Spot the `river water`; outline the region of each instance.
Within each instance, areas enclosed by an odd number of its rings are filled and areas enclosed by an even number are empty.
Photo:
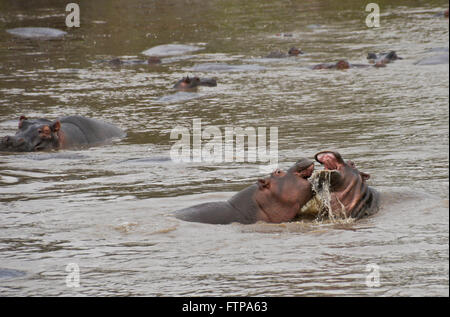
[[[448,49],[449,21],[435,14],[448,9],[447,1],[378,1],[381,11],[380,28],[368,28],[365,23],[367,14],[363,1],[218,1],[173,0],[165,1],[79,1],[81,22],[80,28],[65,28],[65,4],[55,1],[18,2],[13,0],[0,2],[0,135],[13,134],[20,116],[51,118],[76,114],[112,122],[127,131],[127,137],[106,145],[88,149],[53,152],[0,154],[0,295],[5,296],[205,296],[449,296],[449,65],[415,65],[417,61]],[[226,199],[265,175],[260,162],[177,162],[170,160],[171,130],[180,125],[192,130],[193,119],[201,119],[202,126],[229,127],[278,127],[278,163],[284,169],[303,156],[311,158],[320,150],[335,149],[372,176],[368,183],[381,192],[381,210],[373,217],[350,223],[308,223],[211,225],[179,221],[171,212],[201,202]],[[144,50],[163,44],[197,45],[201,50],[163,59],[160,65],[124,65],[120,68],[100,61],[116,58],[143,59]],[[382,68],[312,71],[310,65],[346,58],[353,63],[366,63],[367,53],[394,50],[403,58]],[[8,34],[5,29],[28,26],[52,27],[67,31],[69,35],[55,40],[21,39]],[[173,92],[172,85],[185,75],[217,78],[218,87],[202,87],[196,92]],[[269,52],[278,49],[286,51],[294,45],[304,50],[304,56],[282,59],[263,59]],[[79,286],[74,283],[78,268]]]

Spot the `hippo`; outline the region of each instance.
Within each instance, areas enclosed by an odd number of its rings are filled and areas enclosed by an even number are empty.
[[[185,77],[184,77],[176,83],[173,87],[173,88],[182,90],[187,89],[193,89],[198,87],[199,86],[204,86],[213,87],[217,86],[217,82],[216,79],[212,78],[204,78],[194,77],[190,78],[189,76]]]
[[[260,65],[254,64],[236,64],[216,63],[200,63],[202,64],[197,64],[192,67],[189,71],[198,72],[237,72],[258,71],[262,71],[268,69],[265,67]]]
[[[65,36],[67,32],[57,29],[45,27],[21,27],[5,30],[10,34],[21,38],[34,39],[52,39],[61,38]]]
[[[303,158],[298,161],[286,172],[279,169],[275,170],[268,178],[258,180],[257,183],[250,186],[237,193],[227,201],[205,203],[186,208],[175,212],[175,217],[184,221],[197,222],[212,224],[229,224],[235,222],[243,224],[250,224],[260,221],[271,223],[279,223],[289,221],[295,218],[297,214],[301,209],[313,196],[312,187],[308,179],[312,175],[314,168],[314,162]]]
[[[345,162],[337,151],[321,151],[315,155],[315,160],[324,165],[325,169],[331,171],[330,176],[330,185],[331,199],[330,203],[332,215],[336,217],[351,218],[359,219],[373,214],[377,212],[379,205],[379,193],[374,189],[368,186],[366,182],[371,176],[366,173],[360,172],[352,161]]]
[[[142,52],[143,55],[150,56],[156,56],[160,57],[169,56],[182,55],[184,54],[193,52],[204,49],[204,47],[194,46],[195,45],[173,44],[166,44],[164,45],[159,45],[146,50]]]
[[[449,64],[449,55],[448,50],[447,52],[439,55],[436,55],[423,58],[420,60],[414,63],[416,65],[434,65]]]
[[[274,35],[277,35],[275,36],[284,37],[293,37],[293,34],[291,33],[278,33]]]
[[[375,66],[379,67],[383,67],[384,65],[396,60],[400,60],[404,58],[398,56],[395,51],[391,51],[388,53],[383,53],[376,55],[378,54],[372,53],[368,53],[367,59],[369,60],[369,63],[375,64]]]
[[[18,130],[14,136],[6,136],[0,139],[0,151],[9,152],[28,152],[55,149],[64,149],[98,145],[115,138],[121,138],[126,135],[124,131],[114,125],[97,120],[76,115],[64,117],[53,121],[42,118],[31,120],[22,115],[19,120]]]
[[[16,269],[0,268],[0,279],[5,279],[21,277],[26,275],[26,272],[17,270]]]
[[[155,56],[152,56],[145,60],[123,60],[119,58],[115,58],[106,62],[114,66],[128,65],[141,64],[155,65],[161,63],[161,59]]]
[[[369,67],[372,65],[364,64],[350,64],[348,61],[344,60],[339,60],[338,62],[334,63],[326,63],[318,64],[312,67],[313,70],[328,69],[335,69],[342,70],[352,68],[362,68]]]
[[[295,47],[291,47],[293,48],[290,48],[287,54],[279,50],[270,52],[266,57],[267,58],[282,58],[294,56],[297,56],[304,53],[302,50]]]

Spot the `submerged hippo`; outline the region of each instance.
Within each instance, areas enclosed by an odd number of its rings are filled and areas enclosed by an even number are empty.
[[[194,77],[190,78],[189,76],[185,77],[184,77],[175,84],[173,88],[182,90],[185,89],[191,89],[195,88],[199,86],[206,86],[213,87],[217,86],[217,82],[216,79],[212,78],[204,78]]]
[[[293,34],[291,33],[278,33],[274,35],[277,35],[275,36],[284,37],[293,37]]]
[[[279,223],[288,221],[293,219],[304,205],[311,199],[313,195],[311,185],[308,179],[312,174],[314,169],[314,163],[307,159],[301,159],[286,172],[279,169],[275,171],[267,179],[260,179],[257,183],[246,188],[236,194],[227,201],[205,203],[180,210],[175,213],[175,216],[181,220],[213,224],[228,224],[234,222],[245,224],[251,224],[259,221],[263,221],[271,223]]]
[[[116,66],[126,65],[143,64],[153,65],[162,63],[160,58],[155,56],[152,56],[145,60],[124,60],[119,58],[115,58],[111,60],[107,61],[110,64]]]
[[[279,50],[270,52],[266,57],[267,58],[282,58],[294,56],[297,56],[304,53],[302,50],[295,47],[291,47],[293,48],[290,48],[287,54]]]
[[[197,64],[192,67],[189,71],[198,72],[240,72],[255,71],[259,71],[266,70],[266,67],[260,65],[254,64],[236,64],[216,63],[200,63],[202,64]]]
[[[449,55],[448,50],[447,52],[439,55],[436,55],[423,58],[420,60],[414,63],[416,65],[434,65],[449,64]]]
[[[368,58],[369,62],[374,64],[379,67],[389,63],[396,60],[400,60],[404,58],[398,56],[395,51],[391,51],[388,53],[383,53],[376,55],[378,54],[372,53],[368,53],[367,60]]]
[[[67,32],[60,30],[52,28],[44,27],[21,27],[19,28],[15,28],[6,30],[6,32],[18,37],[32,39],[52,39],[64,37],[67,33]]]
[[[370,178],[370,175],[359,171],[351,161],[345,162],[338,152],[330,151],[323,151],[316,154],[315,158],[319,163],[324,165],[325,169],[331,171],[330,177],[331,205],[331,211],[334,216],[346,218],[350,217],[358,219],[376,213],[379,203],[379,193],[366,184],[366,180]]]
[[[14,136],[6,136],[0,139],[0,151],[19,152],[27,152],[54,149],[63,149],[97,145],[108,141],[115,138],[120,138],[125,136],[125,132],[113,125],[97,120],[76,115],[72,116],[63,117],[55,121],[51,121],[43,118],[31,120],[22,115],[19,121],[18,130]]]
[[[316,65],[312,67],[313,70],[328,69],[336,69],[340,70],[352,68],[362,68],[369,67],[372,65],[364,64],[350,64],[348,61],[344,60],[339,60],[338,62],[334,63],[324,63]]]
[[[159,45],[151,48],[142,52],[143,55],[151,56],[155,56],[162,57],[167,56],[182,55],[188,53],[193,52],[204,49],[204,47],[194,46],[195,45],[173,44],[166,44],[164,45]]]

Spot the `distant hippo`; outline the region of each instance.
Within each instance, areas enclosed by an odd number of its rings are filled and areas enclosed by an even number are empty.
[[[194,46],[195,45],[173,44],[166,44],[164,45],[159,45],[151,48],[142,52],[143,55],[152,56],[164,57],[165,56],[171,56],[180,55],[204,49],[204,47]]]
[[[287,54],[279,50],[270,52],[266,57],[267,58],[282,58],[294,56],[297,56],[304,53],[302,50],[295,47],[291,47],[293,48],[290,48]]]
[[[275,36],[284,37],[293,37],[293,34],[291,33],[278,33],[274,35],[277,35]]]
[[[330,184],[331,198],[330,205],[334,216],[347,218],[348,217],[359,219],[377,212],[379,204],[379,193],[374,189],[370,187],[366,184],[366,180],[370,178],[369,174],[361,172],[357,169],[352,161],[344,162],[340,154],[334,151],[323,151],[316,154],[315,158],[319,163],[324,165],[325,169],[331,171],[330,178]]]
[[[63,117],[55,121],[51,121],[43,118],[31,120],[27,119],[25,116],[21,116],[19,121],[18,130],[14,136],[6,136],[0,139],[0,151],[15,152],[26,152],[56,149],[63,149],[97,145],[108,141],[115,138],[120,138],[126,135],[124,131],[113,125],[97,120],[75,115],[71,116]]]
[[[368,58],[369,62],[375,64],[375,66],[382,67],[384,65],[396,60],[400,60],[404,58],[398,56],[395,51],[391,51],[388,53],[383,53],[376,55],[378,54],[372,53],[368,53],[367,60]]]
[[[449,18],[449,9],[448,9],[443,12],[439,12],[434,15],[436,17],[442,17]]]
[[[119,58],[115,58],[107,62],[111,64],[111,65],[118,66],[124,65],[143,64],[153,65],[162,63],[160,58],[155,56],[152,56],[144,60],[124,60]]]
[[[423,58],[420,60],[414,63],[416,65],[434,65],[449,64],[449,55],[448,50],[447,52],[439,55],[430,56]]]
[[[18,37],[30,39],[50,39],[61,38],[65,36],[67,32],[60,30],[52,28],[42,27],[21,27],[19,28],[15,28],[6,30],[6,32]]]
[[[348,61],[344,60],[339,60],[338,62],[334,63],[326,63],[318,64],[312,67],[313,70],[328,69],[333,69],[342,70],[352,68],[362,68],[369,67],[372,65],[364,64],[350,64]]]
[[[217,81],[213,78],[207,78],[191,77],[191,78],[188,76],[183,78],[176,83],[173,88],[181,90],[188,89],[193,89],[199,86],[206,86],[213,87],[217,86]]]
[[[228,224],[234,222],[245,224],[251,224],[259,221],[263,221],[271,223],[279,223],[289,221],[295,218],[297,214],[306,203],[311,199],[313,195],[311,185],[308,179],[312,174],[314,169],[314,163],[307,159],[301,159],[286,172],[278,169],[273,172],[267,179],[260,179],[257,183],[246,188],[236,194],[227,201],[213,202],[200,204],[177,211],[174,215],[179,219],[192,222],[197,222],[213,224]]]

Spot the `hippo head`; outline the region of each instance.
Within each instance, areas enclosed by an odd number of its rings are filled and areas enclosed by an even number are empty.
[[[385,58],[390,61],[398,60],[402,60],[403,58],[397,55],[395,51],[390,51],[386,56]]]
[[[200,81],[200,78],[198,77],[194,77],[190,78],[189,76],[185,77],[184,77],[180,80],[174,85],[174,88],[181,89],[189,89],[197,87]]]
[[[217,86],[217,81],[213,78],[207,78],[201,79],[198,77],[191,77],[187,76],[178,81],[174,86],[174,88],[183,90],[184,89],[191,89],[195,88],[199,86],[207,86],[212,87]]]
[[[314,169],[314,163],[307,159],[301,159],[293,166],[286,171],[279,169],[275,170],[268,178],[258,180],[258,186],[259,190],[257,191],[256,200],[270,222],[282,222],[292,220],[300,209],[312,198],[313,194],[311,185],[308,179],[312,174]]]
[[[28,120],[25,116],[21,116],[19,121],[18,130],[14,136],[6,136],[0,139],[0,151],[19,152],[41,151],[39,150],[58,148],[59,146],[59,138],[58,134],[61,126],[60,121],[51,122],[51,121],[44,119]]]
[[[302,54],[304,54],[302,50],[295,47],[291,47],[293,48],[290,48],[288,52],[289,56],[296,56]]]
[[[378,58],[376,54],[372,52],[369,52],[367,58],[368,59],[370,60],[374,60]]]
[[[348,61],[344,60],[339,60],[336,64],[336,69],[342,70],[343,69],[349,69],[350,67],[350,65]]]

